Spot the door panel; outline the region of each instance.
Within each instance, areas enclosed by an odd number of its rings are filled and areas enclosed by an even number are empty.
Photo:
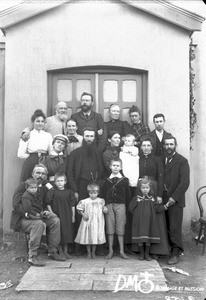
[[[80,104],[80,98],[82,93],[85,92],[91,93],[93,95],[95,100],[95,89],[94,74],[72,74],[66,73],[64,74],[54,74],[52,77],[52,95],[51,93],[52,101],[52,107],[54,107],[58,101],[63,101],[67,102],[68,109],[69,115],[79,110]],[[52,114],[52,110],[50,106],[49,112],[50,116]],[[95,102],[94,105],[94,109],[95,111],[96,104]]]
[[[142,110],[142,74],[138,75],[130,74],[132,75],[125,74],[119,75],[121,74],[105,75],[107,74],[101,75],[100,73],[99,78],[99,102],[100,112],[104,116],[104,120],[107,121],[109,120],[108,113],[110,105],[115,103],[120,106],[121,110],[120,119],[129,121],[129,117],[128,113],[129,109],[132,105],[137,105]]]

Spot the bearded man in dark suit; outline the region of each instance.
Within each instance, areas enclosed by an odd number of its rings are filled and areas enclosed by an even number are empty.
[[[189,186],[189,176],[190,172],[189,167],[188,160],[184,157],[176,152],[176,148],[177,144],[176,138],[171,135],[167,137],[164,141],[164,150],[165,154],[164,159],[164,190],[163,199],[166,209],[167,207],[166,215],[167,225],[169,237],[169,241],[171,248],[171,256],[168,261],[168,264],[174,264],[178,263],[179,255],[184,251],[182,241],[182,231],[183,209],[185,206],[185,193]]]

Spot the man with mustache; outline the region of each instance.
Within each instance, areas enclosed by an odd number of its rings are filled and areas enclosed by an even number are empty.
[[[169,241],[171,248],[171,256],[168,261],[168,264],[174,264],[178,263],[179,255],[184,252],[182,241],[182,229],[183,209],[185,206],[185,193],[189,186],[189,175],[190,171],[188,162],[186,158],[176,152],[177,142],[176,138],[171,135],[164,140],[164,150],[165,154],[164,159],[164,187],[163,200],[165,205],[166,211],[166,216],[167,226],[169,237]]]
[[[94,104],[93,96],[91,94],[84,92],[81,96],[81,111],[78,112],[74,114],[72,114],[71,119],[75,120],[78,128],[76,132],[80,135],[83,135],[83,131],[85,127],[90,127],[94,129],[96,137],[97,146],[100,151],[104,151],[105,148],[107,143],[107,132],[106,127],[104,124],[101,114],[92,111],[92,107]]]
[[[62,101],[60,101],[56,104],[55,109],[55,115],[51,116],[46,118],[46,121],[44,129],[47,132],[51,133],[52,137],[59,134],[63,134],[65,135],[66,122],[68,118],[67,106],[66,102]],[[22,139],[26,142],[29,138],[30,132],[30,128],[25,128],[23,131],[22,135]]]
[[[55,115],[46,118],[45,131],[49,132],[51,133],[53,137],[58,134],[65,134],[65,130],[66,126],[65,125],[68,118],[67,106],[66,102],[62,101],[60,101],[56,104],[55,109]]]
[[[34,202],[28,203],[25,207],[21,201],[23,195],[26,190],[25,182],[21,182],[19,186],[16,189],[13,196],[13,208],[11,220],[11,229],[18,231],[22,231],[29,234],[28,251],[29,256],[28,263],[31,265],[40,267],[46,265],[38,259],[38,250],[40,246],[41,240],[42,235],[45,229],[45,226],[49,228],[48,239],[49,239],[48,246],[48,256],[52,259],[60,261],[64,261],[65,260],[62,256],[57,253],[60,240],[60,222],[59,218],[55,215],[46,210],[46,205],[44,202],[47,190],[52,187],[46,180],[47,178],[47,168],[42,164],[37,164],[33,170],[32,176],[36,181],[38,186],[37,195]],[[35,210],[36,215],[30,213]]]
[[[73,191],[78,201],[88,197],[87,188],[88,183],[95,182],[101,185],[101,182],[104,176],[105,168],[104,169],[103,157],[102,153],[97,147],[95,140],[95,130],[90,127],[86,127],[83,131],[83,139],[82,146],[76,149],[71,152],[68,158],[67,169],[67,175],[68,183],[70,187]]]
[[[94,182],[100,185],[100,193],[105,171],[102,151],[98,150],[97,145],[95,139],[95,130],[87,126],[83,131],[83,141],[82,146],[72,151],[68,157],[67,170],[67,180],[69,185],[78,201],[78,202],[83,199],[88,198],[87,185],[92,182]],[[81,219],[81,217],[78,213],[75,218],[75,232],[77,232]],[[76,255],[79,255],[79,249],[78,244],[76,244],[75,251]],[[101,198],[101,192],[100,195]]]

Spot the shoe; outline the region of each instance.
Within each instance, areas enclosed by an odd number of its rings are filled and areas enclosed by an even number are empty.
[[[152,259],[149,254],[145,254],[145,258],[147,261],[151,261]]]
[[[33,256],[28,259],[28,263],[32,266],[35,266],[40,267],[45,266],[45,263],[41,262],[38,257],[39,256]]]
[[[176,255],[172,255],[170,259],[169,259],[167,263],[168,265],[177,264],[179,260],[179,257]]]
[[[57,252],[52,252],[54,253],[49,253],[48,256],[52,259],[58,261],[65,261],[66,260],[64,256],[63,258],[63,256],[58,254]]]

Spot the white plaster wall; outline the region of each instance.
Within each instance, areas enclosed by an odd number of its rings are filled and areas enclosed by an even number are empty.
[[[188,79],[189,73],[189,64],[188,47],[189,43],[188,32],[168,23],[144,13],[129,6],[116,3],[104,3],[92,2],[92,5],[84,2],[78,3],[64,5],[8,29],[7,34],[6,65],[5,146],[4,207],[4,229],[8,230],[11,207],[11,202],[13,191],[17,185],[22,163],[16,156],[19,138],[22,129],[28,124],[33,111],[37,108],[41,108],[46,112],[47,104],[47,71],[59,68],[96,65],[104,65],[129,67],[148,70],[149,74],[148,81],[148,114],[149,124],[152,129],[152,116],[158,112],[164,113],[167,119],[166,130],[173,133],[178,139],[180,153],[189,158],[189,83]],[[191,213],[189,208],[185,208],[185,224],[189,222]]]
[[[195,196],[195,194],[198,188],[206,184],[206,125],[205,127],[206,121],[206,103],[205,99],[206,95],[206,34],[206,21],[204,21],[202,25],[202,31],[196,32],[192,35],[193,40],[193,44],[197,44],[195,52],[196,57],[192,64],[195,74],[195,82],[194,95],[196,100],[195,109],[197,116],[197,123],[198,127],[192,144],[193,148],[191,152],[191,184],[192,188],[191,199],[193,199],[193,205],[191,208],[192,213],[191,217],[199,217],[199,211]],[[206,18],[206,6],[204,2],[200,0],[196,1],[171,1],[175,3],[174,4],[182,7],[200,15]],[[202,200],[205,200],[204,196]]]

